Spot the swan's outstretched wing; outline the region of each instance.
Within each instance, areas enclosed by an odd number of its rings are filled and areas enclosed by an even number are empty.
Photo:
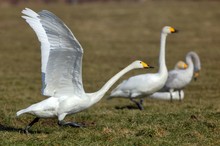
[[[30,25],[37,35],[38,38],[41,43],[42,71],[42,79],[43,85],[42,90],[42,94],[46,96],[58,96],[63,94],[67,95],[71,95],[76,94],[81,95],[80,93],[84,92],[82,84],[81,69],[83,50],[81,46],[68,27],[56,16],[52,13],[46,10],[36,13],[30,9],[26,8],[21,12],[26,16],[22,16],[26,21]]]

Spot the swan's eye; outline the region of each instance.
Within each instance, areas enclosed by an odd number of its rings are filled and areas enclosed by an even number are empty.
[[[139,63],[142,64],[142,62]]]

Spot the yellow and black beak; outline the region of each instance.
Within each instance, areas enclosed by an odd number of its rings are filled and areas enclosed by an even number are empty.
[[[194,75],[194,81],[197,81],[198,75],[199,77],[199,72],[195,72]]]
[[[140,63],[142,64],[144,68],[154,68],[154,67],[147,64],[143,62]]]
[[[178,31],[178,30],[172,27],[170,27],[170,32],[173,33],[177,33]]]

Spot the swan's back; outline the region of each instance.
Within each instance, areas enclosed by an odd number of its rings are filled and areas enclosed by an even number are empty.
[[[159,74],[159,73],[152,73],[148,74],[143,74],[135,76],[132,77],[127,80],[125,80],[120,84],[112,91],[110,96],[114,96],[129,97],[136,97],[141,95],[146,96],[151,94],[161,89],[164,85],[165,81],[161,82],[161,77]]]
[[[193,73],[192,71],[185,69],[187,70],[173,70],[168,73],[168,78],[165,84],[165,88],[168,89],[181,89],[186,86],[186,85],[190,83],[191,79],[192,79]]]

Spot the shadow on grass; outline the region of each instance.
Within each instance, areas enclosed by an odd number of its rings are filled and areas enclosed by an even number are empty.
[[[135,105],[128,105],[124,106],[115,106],[115,109],[120,110],[126,109],[131,110],[141,110]]]
[[[25,129],[12,127],[11,126],[7,126],[0,124],[0,131],[16,132],[23,134],[26,134],[24,130]],[[29,130],[29,133],[32,134],[39,134],[44,133],[45,134],[49,134],[49,132],[35,131]]]

